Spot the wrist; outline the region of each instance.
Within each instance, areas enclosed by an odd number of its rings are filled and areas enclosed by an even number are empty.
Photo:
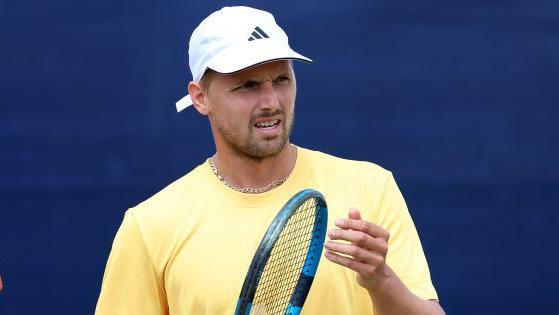
[[[384,265],[383,270],[377,273],[377,278],[374,282],[371,287],[367,288],[367,290],[371,296],[376,295],[381,292],[386,292],[390,287],[395,275],[391,269],[386,265]]]

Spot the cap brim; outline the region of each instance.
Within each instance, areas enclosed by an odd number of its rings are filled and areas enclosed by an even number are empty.
[[[290,48],[285,46],[276,44],[275,42],[263,39],[251,42],[249,45],[239,45],[223,51],[212,59],[208,64],[208,68],[223,74],[231,74],[262,64],[279,60],[297,60],[312,63],[312,60],[294,51]],[[177,112],[181,111],[193,104],[189,94],[176,103]]]
[[[225,74],[230,74],[244,70],[261,64],[278,60],[298,60],[311,63],[312,60],[294,51],[290,48],[282,45],[278,45],[275,41],[271,41],[264,39],[256,40],[247,45],[238,45],[224,51],[208,62],[208,67],[215,71]],[[222,57],[227,55],[227,59]]]
[[[177,112],[179,112],[183,110],[193,104],[191,99],[190,95],[187,95],[181,99],[178,101],[177,101],[175,105],[176,105]]]

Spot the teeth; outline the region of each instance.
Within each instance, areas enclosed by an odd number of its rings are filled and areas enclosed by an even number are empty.
[[[257,123],[256,126],[259,127],[269,127],[273,126],[278,123],[278,120],[272,120],[274,121],[269,121]]]

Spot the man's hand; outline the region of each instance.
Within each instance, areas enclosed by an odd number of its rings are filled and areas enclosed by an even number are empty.
[[[423,300],[414,295],[402,282],[390,267],[386,266],[386,259],[388,248],[389,232],[379,226],[362,219],[359,210],[352,207],[349,211],[348,218],[339,219],[335,222],[338,229],[329,230],[328,235],[330,240],[325,243],[325,257],[335,263],[353,270],[357,273],[357,282],[368,291],[370,297],[373,302],[375,314],[406,314],[445,315],[437,300]],[[346,242],[335,242],[337,240]]]
[[[357,280],[360,285],[369,291],[373,291],[381,285],[383,281],[389,277],[388,268],[385,263],[388,250],[388,241],[390,236],[388,232],[379,226],[362,219],[360,213],[356,208],[350,209],[348,218],[340,219],[336,220],[336,225],[339,229],[330,230],[328,233],[330,240],[325,243],[326,252],[325,257],[331,261],[340,265],[344,266],[357,272]],[[340,240],[350,242],[346,243],[336,242],[333,240]]]

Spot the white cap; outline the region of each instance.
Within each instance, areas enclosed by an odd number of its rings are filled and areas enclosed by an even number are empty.
[[[295,52],[290,48],[287,35],[276,23],[273,15],[267,12],[248,7],[239,6],[235,7],[225,7],[213,13],[203,20],[193,32],[189,44],[189,65],[194,81],[198,83],[208,68],[220,73],[229,74],[260,64],[276,60],[291,59],[312,62],[312,60]],[[191,98],[187,95],[175,104],[178,112],[193,104]]]

